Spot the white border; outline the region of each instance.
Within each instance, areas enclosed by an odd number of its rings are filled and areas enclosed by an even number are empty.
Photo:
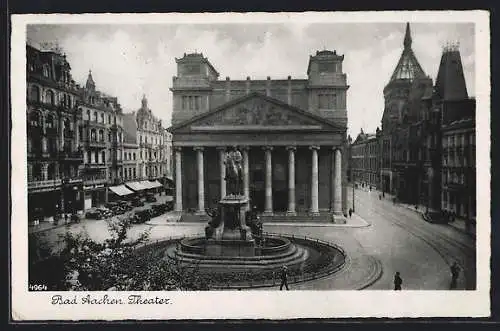
[[[11,65],[12,129],[11,145],[12,173],[11,191],[12,195],[11,243],[12,259],[12,319],[17,320],[64,320],[177,319],[245,319],[264,318],[269,319],[359,317],[485,317],[490,315],[490,271],[489,267],[490,251],[490,102],[490,50],[489,13],[485,11],[421,11],[413,12],[274,13],[166,14],[84,14],[12,15]],[[53,292],[27,292],[27,244],[26,153],[26,121],[25,117],[26,65],[25,45],[27,24],[98,24],[113,24],[146,23],[150,24],[255,23],[330,23],[407,22],[468,22],[476,24],[476,68],[477,140],[477,291],[404,291],[399,293],[392,291],[301,291],[281,292],[277,291],[207,292],[141,292],[150,296],[156,295],[171,298],[172,305],[98,305],[56,306],[49,304]],[[131,293],[107,292],[115,297],[125,298]],[[106,292],[93,292],[97,296]],[[80,297],[87,293],[74,293]]]

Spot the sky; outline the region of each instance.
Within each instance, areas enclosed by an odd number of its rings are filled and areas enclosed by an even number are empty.
[[[324,48],[345,55],[343,68],[350,86],[347,96],[348,133],[355,137],[363,127],[364,132],[374,132],[380,125],[384,106],[383,89],[388,82],[402,51],[406,23],[301,23],[271,23],[179,24],[81,24],[31,25],[27,26],[27,42],[36,47],[45,42],[57,42],[64,51],[72,68],[73,79],[80,85],[84,85],[90,69],[98,90],[117,97],[125,112],[130,112],[140,108],[142,95],[146,95],[152,112],[169,127],[172,110],[172,77],[176,75],[175,58],[181,58],[184,53],[201,52],[220,73],[220,80],[228,76],[233,80],[244,79],[249,76],[253,79],[285,79],[289,75],[297,79],[307,78],[306,74],[309,56]],[[459,42],[467,87],[470,96],[475,96],[475,44],[473,23],[410,23],[414,52],[425,72],[435,81],[443,46],[449,42]]]

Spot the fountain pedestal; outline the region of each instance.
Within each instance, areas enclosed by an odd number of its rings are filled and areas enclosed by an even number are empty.
[[[248,200],[245,196],[239,195],[228,195],[222,199],[219,203],[220,222],[218,227],[216,228],[212,237],[207,239],[205,250],[206,255],[213,256],[255,256],[255,241],[252,236],[250,228],[246,225],[245,218],[245,210]]]

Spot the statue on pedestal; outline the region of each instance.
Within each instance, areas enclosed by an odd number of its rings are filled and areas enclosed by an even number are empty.
[[[243,180],[242,171],[242,155],[235,145],[231,151],[226,152],[225,157],[224,163],[226,168],[226,175],[225,179],[227,184],[227,196],[231,195],[235,196],[243,194],[242,189],[243,185],[242,184]]]

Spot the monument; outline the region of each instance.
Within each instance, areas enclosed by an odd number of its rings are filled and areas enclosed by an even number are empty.
[[[230,151],[226,152],[224,162],[226,170],[226,179],[227,195],[220,200],[216,210],[208,213],[212,218],[205,230],[206,240],[205,253],[209,256],[255,256],[255,240],[252,235],[250,227],[246,225],[246,207],[248,203],[248,197],[244,196],[242,190],[243,186],[242,165],[241,166],[242,157],[241,153],[235,145]]]

